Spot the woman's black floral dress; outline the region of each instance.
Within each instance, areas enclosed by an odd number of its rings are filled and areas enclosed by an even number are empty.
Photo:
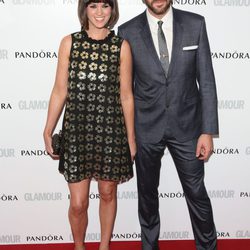
[[[119,77],[120,55],[122,40],[111,31],[105,39],[101,40],[94,40],[89,37],[85,31],[71,34],[72,40],[72,46],[70,56],[68,87],[68,92],[62,129],[63,133],[62,148],[60,155],[59,170],[64,176],[67,182],[78,182],[84,179],[90,179],[115,181],[120,183],[128,180],[133,177],[133,172],[131,159],[122,109],[120,99],[120,81]]]

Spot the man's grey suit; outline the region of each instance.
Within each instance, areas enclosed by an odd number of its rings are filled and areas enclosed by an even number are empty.
[[[212,208],[204,184],[204,162],[196,158],[195,153],[198,136],[202,134],[218,134],[217,96],[209,46],[204,18],[199,15],[179,10],[173,8],[173,45],[170,64],[167,77],[165,75],[155,48],[147,19],[146,12],[143,13],[119,27],[119,35],[128,41],[131,47],[133,56],[134,78],[135,122],[137,146],[136,163],[139,198],[139,217],[142,233],[142,244],[143,250],[159,250],[158,243],[160,226],[158,192],[161,159],[167,146],[175,163],[177,170],[185,195],[189,211],[197,249],[202,250],[216,250],[216,232],[213,220]]]

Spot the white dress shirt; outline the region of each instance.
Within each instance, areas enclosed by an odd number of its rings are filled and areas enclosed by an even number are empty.
[[[146,13],[148,22],[152,37],[155,48],[157,52],[159,59],[160,57],[159,51],[158,36],[158,22],[159,20],[163,21],[163,23],[162,28],[166,39],[168,50],[169,56],[169,60],[171,60],[172,47],[173,41],[173,12],[172,7],[171,5],[165,16],[161,19],[159,19],[153,16],[147,9]]]

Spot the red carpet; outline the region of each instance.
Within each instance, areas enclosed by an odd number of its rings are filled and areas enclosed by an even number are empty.
[[[41,245],[0,245],[0,250],[73,250],[73,244],[43,244],[45,245],[39,244]],[[250,250],[250,239],[248,240],[219,240],[218,245],[218,250]],[[195,250],[194,242],[189,240],[190,241],[160,241],[160,250]],[[111,242],[111,250],[140,250],[140,242]],[[98,250],[98,243],[88,243],[86,249],[87,250]]]

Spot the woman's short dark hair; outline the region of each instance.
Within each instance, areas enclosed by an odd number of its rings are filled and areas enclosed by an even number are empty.
[[[79,0],[78,5],[78,16],[83,30],[88,30],[89,28],[89,24],[87,15],[86,10],[87,6],[91,3],[106,3],[110,5],[112,9],[111,16],[106,26],[112,29],[117,22],[119,18],[119,13],[118,4],[117,0]]]

